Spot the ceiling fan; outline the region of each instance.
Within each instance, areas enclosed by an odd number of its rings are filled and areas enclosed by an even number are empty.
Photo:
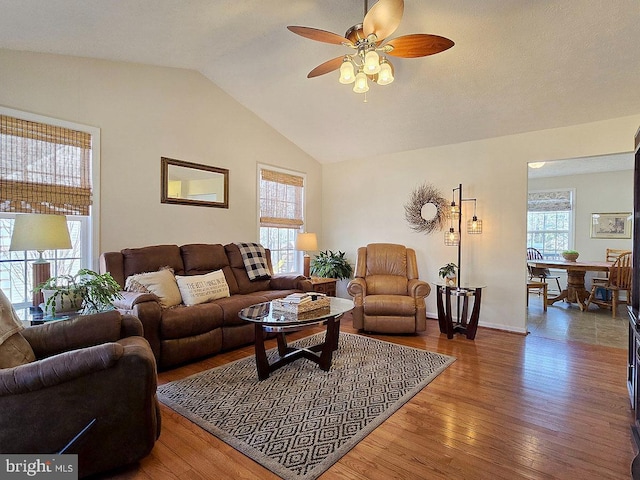
[[[368,79],[380,85],[390,84],[394,79],[393,64],[383,55],[388,55],[401,58],[416,58],[440,53],[452,47],[454,42],[444,37],[428,34],[413,34],[401,36],[383,43],[399,26],[404,10],[404,0],[379,0],[369,11],[368,1],[364,0],[364,10],[365,14],[363,22],[350,27],[343,37],[334,33],[310,27],[296,26],[287,26],[289,30],[298,35],[317,41],[345,46],[354,49],[354,53],[342,55],[321,64],[309,72],[306,78],[313,78],[340,69],[340,83],[347,84],[354,83],[353,91],[357,93],[365,93],[369,90]]]

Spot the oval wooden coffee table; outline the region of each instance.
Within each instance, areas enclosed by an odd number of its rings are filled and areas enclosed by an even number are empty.
[[[256,364],[259,380],[267,379],[271,372],[300,358],[305,358],[318,364],[322,370],[328,371],[331,366],[332,354],[338,347],[340,320],[343,315],[354,308],[353,300],[331,297],[329,306],[324,307],[297,314],[275,309],[272,301],[253,305],[242,310],[238,314],[240,318],[255,324],[255,346]],[[326,324],[326,333],[324,342],[307,348],[296,348],[288,346],[285,335],[288,332],[298,331],[320,324]],[[264,336],[265,332],[275,332],[277,340],[280,359],[269,365],[264,343]]]

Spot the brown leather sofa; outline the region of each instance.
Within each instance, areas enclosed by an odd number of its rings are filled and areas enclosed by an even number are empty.
[[[135,317],[113,311],[25,328],[20,332],[34,351],[36,361],[0,370],[0,453],[16,453],[53,454],[61,451],[95,418],[95,423],[64,453],[78,454],[79,477],[109,470],[138,461],[149,453],[160,433],[160,414],[156,394],[157,381],[155,360],[146,340],[141,337],[142,325]]]
[[[429,295],[431,289],[428,283],[419,280],[415,251],[402,245],[386,243],[374,243],[358,249],[354,278],[347,286],[348,293],[354,298],[353,323],[354,328],[370,332],[407,334],[426,330],[426,307],[424,299]]]
[[[199,275],[222,269],[230,291],[230,297],[190,306],[181,305],[163,309],[154,295],[146,293],[122,292],[123,298],[114,304],[120,310],[137,316],[143,324],[145,337],[149,342],[160,367],[166,368],[254,342],[254,326],[237,317],[240,310],[253,304],[265,302],[296,292],[313,290],[311,282],[301,275],[276,275],[266,280],[250,281],[244,266],[241,253],[236,244],[188,244],[183,246],[171,245],[160,245],[103,253],[100,259],[100,273],[109,272],[124,289],[127,277],[140,273],[152,272],[164,267],[171,267],[176,275]],[[268,248],[267,259],[269,270],[273,272]]]

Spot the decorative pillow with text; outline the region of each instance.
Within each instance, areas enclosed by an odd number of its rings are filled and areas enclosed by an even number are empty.
[[[177,284],[184,304],[188,306],[207,302],[213,300],[230,296],[229,288],[222,270],[216,271],[202,275],[182,276],[176,275]]]

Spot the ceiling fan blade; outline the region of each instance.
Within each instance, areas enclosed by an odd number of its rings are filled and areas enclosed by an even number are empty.
[[[400,23],[403,15],[404,7],[404,0],[379,0],[369,11],[364,17],[363,26],[363,33],[367,36],[373,33],[377,36],[378,43],[391,35],[396,30]]]
[[[353,45],[351,41],[346,38],[334,33],[309,27],[297,26],[288,26],[287,29],[296,34],[313,40],[327,43],[340,45],[344,44]]]
[[[426,56],[436,54],[446,50],[454,46],[454,42],[449,39],[437,35],[425,34],[413,34],[403,36],[390,40],[383,48],[387,46],[393,46],[393,50],[386,52],[388,55],[405,58],[413,58]]]
[[[326,74],[335,70],[339,69],[343,61],[344,56],[340,56],[325,62],[319,65],[310,72],[307,76],[307,78],[311,78]]]

